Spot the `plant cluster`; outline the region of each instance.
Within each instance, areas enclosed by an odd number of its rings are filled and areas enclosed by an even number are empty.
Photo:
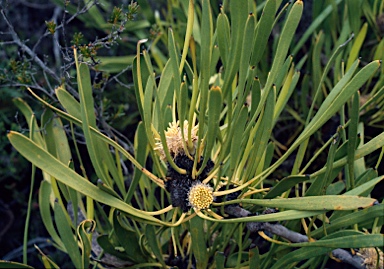
[[[103,120],[98,115],[97,85],[93,83],[92,76],[105,62],[98,56],[97,41],[84,47],[77,45],[72,49],[76,72],[76,86],[71,91],[64,82],[53,91],[58,104],[51,103],[30,87],[27,91],[45,107],[39,121],[25,100],[17,99],[16,103],[28,122],[28,135],[13,131],[8,134],[8,139],[15,149],[42,172],[39,190],[39,209],[44,225],[56,247],[68,255],[75,268],[101,267],[226,268],[323,268],[342,262],[354,268],[382,268],[383,224],[382,161],[384,153],[384,69],[381,62],[384,58],[384,41],[378,19],[384,11],[384,4],[374,0],[354,1],[336,0],[329,4],[318,1],[312,3],[312,21],[306,22],[309,26],[301,33],[300,22],[306,3],[300,0],[290,3],[277,0],[257,1],[226,1],[218,8],[210,1],[169,1],[162,17],[155,15],[156,33],[147,48],[148,38],[138,40],[132,64],[132,82],[141,121],[137,124],[131,150],[127,150],[119,139],[104,130]],[[120,24],[139,10],[132,2],[125,16],[122,8],[113,8],[109,22],[118,27],[111,29],[120,35]],[[84,141],[90,165],[85,166],[85,155],[79,151],[78,131]],[[58,267],[57,263],[39,249],[45,267]],[[59,26],[50,24],[48,32],[56,32]],[[110,34],[103,44],[115,41]],[[126,168],[127,163],[134,165],[133,172]]]

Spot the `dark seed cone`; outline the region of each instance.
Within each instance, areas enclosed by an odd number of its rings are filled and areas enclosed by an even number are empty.
[[[169,180],[165,183],[166,189],[170,192],[172,205],[174,207],[179,207],[181,208],[183,212],[187,212],[190,208],[190,207],[187,201],[188,195],[189,190],[192,184],[192,179],[188,176],[184,175],[184,177],[182,180],[181,178]]]
[[[170,192],[171,198],[171,202],[173,207],[179,207],[184,211],[182,212],[187,212],[191,207],[188,202],[188,194],[192,185],[196,183],[200,182],[205,179],[215,164],[209,159],[206,166],[200,175],[194,181],[192,178],[193,161],[185,155],[179,155],[175,157],[175,164],[179,167],[186,170],[188,172],[185,174],[181,174],[174,170],[168,163],[168,167],[167,176],[168,180],[165,184],[166,190]],[[203,158],[201,158],[200,162],[196,165],[198,170],[201,166]]]

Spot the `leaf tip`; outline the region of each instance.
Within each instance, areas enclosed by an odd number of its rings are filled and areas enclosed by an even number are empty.
[[[7,137],[10,138],[11,138],[11,136],[15,134],[15,132],[11,130],[7,130]]]
[[[221,92],[221,88],[218,86],[214,86],[210,89],[212,90],[210,91]]]
[[[147,39],[142,39],[138,41],[138,44],[142,44],[147,42],[149,40]]]
[[[298,5],[303,5],[303,1],[302,0],[298,0],[294,3]]]

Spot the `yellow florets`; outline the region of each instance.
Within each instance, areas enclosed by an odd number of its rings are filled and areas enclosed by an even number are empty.
[[[193,185],[190,190],[188,194],[188,200],[191,206],[195,209],[199,210],[208,208],[212,203],[214,199],[213,193],[213,189],[208,185],[202,183],[198,183],[194,185]]]
[[[183,128],[184,130],[184,138],[182,135],[181,129],[179,126],[179,121],[175,122],[169,123],[169,126],[165,132],[167,146],[172,157],[174,158],[181,153],[184,153],[184,142],[188,142],[188,121],[185,120]],[[155,150],[157,150],[162,160],[165,160],[166,158],[162,144],[160,138],[156,138],[156,143]],[[198,126],[194,126],[191,131],[191,141],[193,142],[193,146],[195,149],[195,143],[198,137],[197,136]]]

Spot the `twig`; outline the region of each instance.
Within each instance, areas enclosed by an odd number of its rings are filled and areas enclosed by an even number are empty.
[[[12,24],[9,21],[3,9],[0,10],[1,14],[3,17],[10,31],[10,35],[11,35],[14,42],[24,51],[39,65],[42,70],[52,76],[56,81],[61,82],[60,78],[55,74],[55,72],[45,65],[43,61],[27,46],[23,43],[15,31]]]
[[[61,47],[59,41],[59,31],[55,31],[54,35],[53,36],[53,44],[52,42],[53,48],[53,52],[56,64],[56,65],[59,69],[61,66]],[[54,9],[54,13],[51,20],[55,22],[57,24],[58,19],[62,11],[62,9],[61,7],[57,7]]]
[[[22,87],[36,89],[44,93],[48,96],[51,96],[45,89],[37,84],[33,84],[17,83],[3,83],[5,84],[1,84],[0,87]]]
[[[48,247],[53,245],[52,244],[51,238],[37,237],[35,238],[30,240],[27,244],[29,246],[36,244],[40,244],[38,245],[42,248]],[[23,249],[23,246],[17,247],[19,248],[14,249],[6,254],[2,257],[0,258],[3,260],[9,260],[7,261],[13,260],[16,258],[21,257]],[[27,252],[30,253],[34,251],[36,249],[33,247],[29,247]]]

